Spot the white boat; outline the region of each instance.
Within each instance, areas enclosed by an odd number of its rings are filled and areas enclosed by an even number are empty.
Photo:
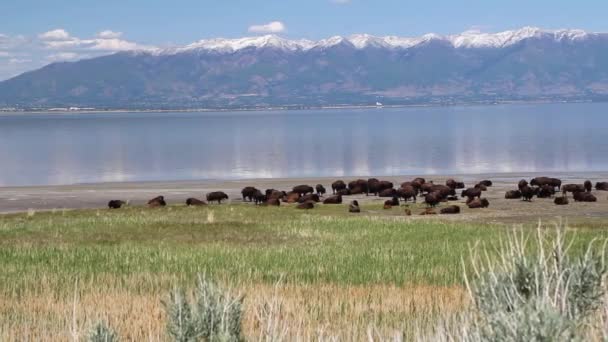
[[[379,102],[376,102],[376,107],[383,107],[383,104]]]

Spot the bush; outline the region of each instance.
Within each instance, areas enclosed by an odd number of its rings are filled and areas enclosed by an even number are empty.
[[[243,296],[234,296],[230,293],[221,289],[204,277],[199,277],[199,282],[194,294],[194,301],[189,301],[184,290],[178,289],[172,292],[165,306],[167,313],[167,333],[174,341],[181,342],[204,341],[239,341],[243,339],[241,331]]]
[[[119,341],[117,334],[109,327],[103,322],[98,322],[95,326],[91,331],[88,336],[88,342],[115,342]]]

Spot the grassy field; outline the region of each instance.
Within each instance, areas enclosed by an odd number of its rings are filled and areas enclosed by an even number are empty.
[[[462,264],[474,244],[496,245],[513,226],[486,224],[482,218],[473,222],[451,221],[440,218],[405,217],[402,207],[383,212],[379,204],[371,205],[359,216],[348,215],[344,206],[322,206],[310,211],[299,211],[289,206],[274,208],[239,204],[193,208],[177,206],[160,209],[130,208],[113,211],[91,210],[40,212],[5,215],[0,217],[0,340],[71,340],[82,338],[94,323],[104,319],[126,340],[165,340],[165,315],[162,302],[174,287],[192,288],[198,274],[204,274],[236,292],[245,294],[244,334],[251,338],[260,337],[270,324],[263,312],[273,303],[280,303],[281,326],[290,327],[287,336],[306,339],[322,336],[336,336],[346,340],[366,338],[370,326],[378,335],[385,336],[434,324],[439,317],[462,310],[468,301],[463,287]],[[594,238],[607,238],[608,234],[597,222],[588,226],[579,222],[570,232],[575,234],[575,251]],[[533,233],[538,222],[523,225]],[[550,228],[553,222],[543,222]]]

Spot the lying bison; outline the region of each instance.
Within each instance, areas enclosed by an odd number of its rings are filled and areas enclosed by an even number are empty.
[[[530,181],[530,185],[535,186],[549,185],[560,190],[562,182],[561,180],[556,178],[542,177],[538,177],[536,178],[535,178]]]
[[[308,201],[316,202],[320,202],[320,198],[319,195],[315,194],[309,194],[299,198],[297,201],[300,203],[302,203]]]
[[[505,199],[520,199],[522,196],[522,194],[520,190],[510,190],[505,193]]]
[[[473,209],[480,208],[485,208],[489,207],[489,201],[485,198],[477,198],[467,204],[469,208]]]
[[[186,201],[186,205],[189,206],[202,206],[207,205],[207,203],[199,199],[195,198],[188,198]]]
[[[228,198],[229,198],[227,194],[221,191],[217,191],[215,192],[211,192],[206,195],[206,198],[208,202],[217,201],[220,205],[222,200],[228,200]]]
[[[119,209],[127,203],[121,200],[110,200],[108,203],[108,208],[111,209]]]
[[[314,202],[310,201],[306,201],[308,202],[299,203],[296,207],[296,209],[313,209],[314,207]]]
[[[299,193],[295,192],[290,192],[288,193],[287,193],[283,196],[282,201],[288,203],[296,203],[300,197],[301,197]]]
[[[166,206],[166,203],[164,199],[164,196],[158,196],[152,199],[147,202],[148,206],[152,208],[157,207],[162,207]]]
[[[314,191],[313,187],[312,187],[308,185],[300,185],[293,187],[292,192],[300,194],[301,196],[305,195],[309,193],[313,193]]]
[[[331,186],[332,188],[332,193],[335,194],[336,192],[347,188],[346,184],[342,180],[338,180],[334,182],[333,182]]]
[[[392,199],[385,201],[385,205],[387,204],[391,206],[399,206],[400,204],[398,197],[394,196]]]
[[[577,202],[596,202],[597,200],[597,198],[592,194],[588,192],[575,192],[573,195],[574,200]]]
[[[478,183],[481,184],[487,187],[491,187],[493,184],[494,183],[490,180],[482,180],[482,181]]]
[[[323,201],[323,204],[341,204],[342,202],[342,196],[340,195],[335,195],[327,198]]]
[[[608,182],[597,182],[595,186],[596,190],[601,191],[608,191]]]
[[[457,205],[450,205],[450,206],[443,208],[440,211],[441,214],[456,214],[460,213],[460,207]]]
[[[566,196],[561,196],[563,197],[557,197],[554,199],[554,203],[557,205],[565,205],[569,204],[569,202]]]
[[[351,195],[351,190],[347,188],[339,190],[334,194],[338,195],[345,196]]]
[[[268,206],[279,206],[281,205],[281,201],[277,198],[269,198],[264,204]]]
[[[267,189],[265,192],[265,194],[268,200],[273,199],[281,199],[288,194],[284,191],[280,191],[273,189]]]
[[[248,186],[244,188],[243,188],[241,192],[243,201],[247,201],[252,202],[257,191],[259,190],[254,187]]]
[[[350,203],[349,208],[349,212],[352,213],[360,213],[361,211],[358,201],[354,200]]]

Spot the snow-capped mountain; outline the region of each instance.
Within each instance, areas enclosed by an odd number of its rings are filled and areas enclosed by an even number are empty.
[[[608,100],[608,34],[587,32],[580,30],[548,30],[526,27],[521,29],[496,33],[469,31],[454,35],[429,34],[412,38],[392,36],[379,37],[365,34],[346,37],[336,36],[317,41],[287,39],[272,35],[234,39],[207,39],[185,46],[163,50],[126,52],[70,63],[56,63],[0,83],[0,106],[56,107],[61,106],[94,107],[184,108],[203,107],[238,107],[284,105],[311,106],[342,104],[390,104],[475,102],[525,100]]]
[[[327,48],[342,43],[352,44],[356,49],[364,49],[370,47],[392,49],[407,49],[431,41],[440,41],[451,45],[456,48],[500,48],[518,43],[526,39],[535,38],[545,38],[552,39],[557,42],[583,40],[591,36],[598,36],[603,35],[598,33],[588,33],[582,30],[545,30],[533,27],[525,27],[521,29],[496,33],[484,33],[472,30],[455,35],[443,36],[431,33],[418,37],[410,38],[406,37],[388,36],[380,37],[367,34],[358,34],[347,37],[335,36],[317,41],[305,40],[289,40],[274,35],[270,35],[232,39],[222,39],[222,38],[202,40],[186,46],[178,48],[159,50],[157,54],[174,54],[199,50],[222,52],[234,52],[248,48],[266,48],[270,47],[288,51],[304,51],[319,48]]]

